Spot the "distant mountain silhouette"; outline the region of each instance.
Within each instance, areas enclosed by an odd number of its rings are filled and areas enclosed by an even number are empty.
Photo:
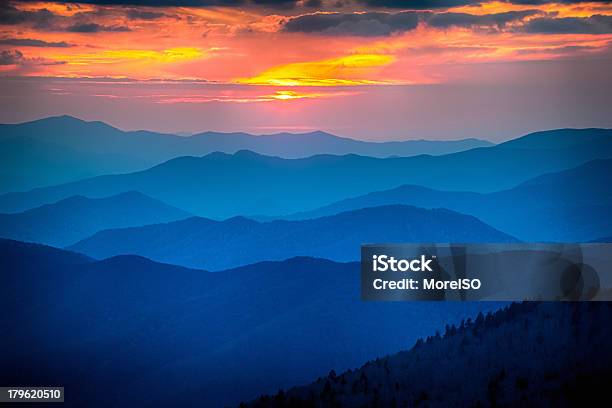
[[[405,206],[384,206],[352,211],[318,219],[302,221],[279,221],[262,223],[241,217],[218,221],[196,217],[170,223],[102,231],[70,247],[70,249],[98,258],[103,258],[123,254],[136,254],[162,262],[211,270],[219,270],[264,260],[280,260],[298,256],[313,256],[339,261],[359,260],[360,245],[364,243],[418,242],[514,242],[515,239],[486,225],[475,218],[444,209],[428,210]]]
[[[264,395],[241,407],[273,408],[294,407],[362,407],[533,406],[592,406],[607,398],[612,377],[612,328],[608,322],[612,313],[612,304],[605,302],[578,303],[533,303],[513,304],[493,314],[480,314],[475,320],[469,319],[458,327],[447,325],[446,332],[420,340],[410,350],[372,360],[358,369],[342,372],[333,370],[327,375],[308,385],[280,391],[274,395]]]
[[[311,379],[335,369],[342,370],[361,365],[367,360],[399,350],[447,324],[458,324],[464,318],[498,308],[501,304],[492,302],[441,303],[431,302],[361,302],[358,264],[341,264],[313,258],[297,258],[282,262],[266,262],[224,272],[212,273],[156,263],[137,256],[122,256],[95,262],[80,255],[39,245],[0,240],[0,327],[9,327],[0,338],[0,384],[41,384],[62,386],[71,391],[65,406],[226,406]]]
[[[0,193],[28,190],[32,188],[68,182],[87,177],[111,173],[123,173],[144,169],[176,157],[190,155],[203,155],[217,151],[231,153],[246,149],[263,154],[288,158],[305,157],[318,154],[347,154],[351,153],[378,157],[395,156],[411,156],[421,154],[444,154],[492,145],[492,143],[476,139],[438,141],[416,140],[383,143],[367,142],[338,137],[324,132],[297,134],[284,133],[264,136],[255,136],[244,133],[229,133],[207,132],[187,137],[144,131],[125,132],[101,122],[88,122],[68,116],[58,116],[20,124],[0,125]]]
[[[494,227],[525,241],[548,241],[585,242],[606,234],[612,230],[612,222],[608,214],[612,213],[612,160],[595,160],[572,169],[543,175],[527,181],[511,189],[487,194],[464,192],[440,191],[419,186],[407,185],[390,190],[380,191],[340,201],[313,211],[278,218],[293,220],[315,218],[372,206],[403,204],[429,208],[443,207],[475,216]]]
[[[189,144],[191,144],[189,151],[185,150],[183,154],[203,154],[216,151],[228,153],[234,153],[241,150],[249,150],[259,154],[287,158],[301,158],[323,154],[343,155],[352,154],[383,158],[393,156],[400,156],[404,157],[424,154],[431,155],[440,155],[458,152],[480,147],[494,146],[492,142],[473,138],[454,140],[426,140],[422,139],[401,141],[375,142],[364,141],[341,137],[320,131],[304,133],[281,133],[257,136],[245,133],[230,133],[208,132],[201,133],[190,136]]]
[[[38,189],[25,193],[7,194],[0,196],[0,212],[17,212],[74,195],[82,195],[94,198],[135,190],[200,216],[219,219],[246,214],[275,215],[310,210],[347,198],[379,190],[389,189],[405,184],[415,184],[437,189],[489,192],[506,189],[545,173],[565,170],[598,158],[612,158],[612,130],[561,131],[560,148],[549,148],[549,140],[556,131],[526,136],[518,140],[491,147],[473,149],[468,151],[441,156],[424,156],[380,159],[353,155],[339,156],[323,155],[291,160],[259,155],[248,151],[241,151],[234,154],[214,153],[200,158],[184,157],[174,159],[144,171],[122,175],[102,176],[58,186]],[[537,142],[541,137],[545,142],[541,148]]]
[[[4,125],[0,125],[0,193],[15,191],[25,191],[37,187],[68,182],[107,173],[134,171],[145,167],[135,165],[134,161],[122,154],[112,154],[92,152],[82,152],[57,144],[52,140],[38,140],[28,137],[18,137],[10,138],[2,134]],[[48,136],[47,132],[42,134]]]
[[[581,149],[586,147],[590,144],[598,144],[603,141],[607,140],[611,137],[612,129],[589,128],[579,129],[569,129],[559,129],[534,132],[525,136],[507,141],[498,145],[500,148],[519,149],[565,149],[575,147]]]
[[[50,204],[15,214],[0,214],[0,237],[42,243],[57,246],[65,246],[76,242],[104,229],[133,226],[172,221],[188,217],[189,213],[167,205],[137,192],[127,192],[111,197],[96,199],[92,199],[81,196],[75,196]]]

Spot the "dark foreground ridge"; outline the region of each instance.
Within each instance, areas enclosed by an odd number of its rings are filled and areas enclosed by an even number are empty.
[[[333,370],[326,376],[309,385],[279,392],[275,395],[265,395],[240,407],[402,407],[425,406],[584,406],[590,401],[602,401],[607,397],[612,380],[612,327],[609,323],[612,316],[612,303],[527,303],[513,304],[493,314],[479,314],[475,321],[468,319],[458,327],[446,325],[446,332],[417,342],[412,349],[371,361],[354,371],[350,370],[338,375]]]

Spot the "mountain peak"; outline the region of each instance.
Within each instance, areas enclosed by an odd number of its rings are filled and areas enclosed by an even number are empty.
[[[247,149],[243,149],[236,151],[233,155],[233,156],[240,157],[262,157],[263,155],[257,153]]]

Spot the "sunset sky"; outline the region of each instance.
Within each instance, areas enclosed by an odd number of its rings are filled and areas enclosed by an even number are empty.
[[[454,139],[474,136],[498,141],[536,130],[563,127],[612,127],[612,3],[602,2],[527,0],[481,2],[469,0],[176,0],[91,0],[79,2],[1,1],[0,8],[0,122],[17,122],[66,113],[89,120],[101,120],[124,129],[145,129],[174,132],[192,132],[208,130],[266,133],[323,130],[350,137],[377,140],[420,138]]]

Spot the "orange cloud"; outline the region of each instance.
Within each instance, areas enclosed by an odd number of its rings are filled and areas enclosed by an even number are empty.
[[[130,27],[130,32],[79,33],[38,28],[34,25],[22,24],[8,27],[0,37],[44,40],[48,42],[66,42],[73,46],[64,49],[5,45],[0,45],[0,51],[17,49],[31,61],[49,61],[57,63],[1,66],[0,70],[11,75],[28,75],[81,77],[129,77],[137,79],[199,79],[218,83],[289,87],[327,87],[340,86],[416,84],[451,82],[455,79],[448,68],[454,64],[471,64],[539,59],[554,59],[602,52],[612,38],[609,34],[588,35],[584,34],[544,35],[508,30],[487,30],[482,28],[464,27],[435,28],[423,23],[410,32],[385,36],[365,37],[286,32],[280,29],[284,21],[303,10],[270,11],[263,8],[194,8],[184,7],[154,8],[164,16],[150,20],[128,19],[125,7],[81,5],[77,8],[59,4],[26,2],[17,4],[20,9],[34,11],[44,7],[61,16],[61,27],[68,26],[83,18],[90,22],[108,26],[120,23]],[[563,17],[599,14],[612,14],[612,6],[599,3],[524,5],[495,1],[481,3],[477,6],[456,7],[444,11],[489,14],[515,10],[536,9]],[[267,95],[274,100],[306,99],[290,94]],[[144,49],[143,44],[154,44],[155,49]]]
[[[197,59],[205,57],[210,50],[206,51],[193,47],[180,47],[176,48],[172,48],[160,51],[132,49],[126,50],[105,50],[95,53],[57,55],[56,59],[64,61],[68,64],[73,65],[108,64],[119,63],[131,61],[137,61],[163,63],[169,63],[181,61]]]

